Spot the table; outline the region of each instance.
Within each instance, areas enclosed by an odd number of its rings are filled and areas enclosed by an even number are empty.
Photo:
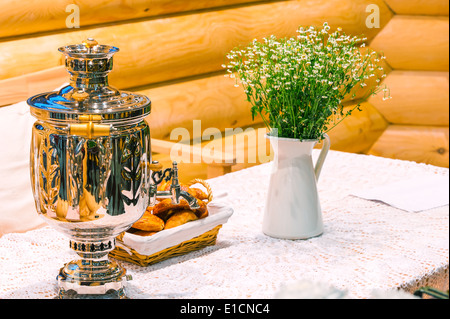
[[[322,236],[306,240],[280,240],[265,236],[261,231],[264,205],[272,163],[267,163],[208,180],[215,194],[226,193],[224,200],[234,207],[234,214],[219,232],[216,245],[147,267],[142,267],[126,262],[121,262],[134,277],[127,288],[127,295],[132,298],[234,298],[273,298],[282,285],[305,280],[330,284],[338,289],[347,290],[349,298],[370,298],[374,290],[387,291],[398,288],[411,292],[424,285],[430,285],[440,289],[448,289],[449,249],[449,206],[446,206],[418,213],[411,213],[394,208],[380,202],[369,201],[349,195],[353,190],[398,181],[420,173],[438,174],[448,176],[448,169],[410,162],[362,155],[331,151],[324,166],[318,187],[322,205],[325,231]],[[68,247],[68,239],[49,227],[45,227],[24,233],[7,234],[0,238],[0,298],[52,298],[56,296],[57,290],[55,278],[61,266],[74,258],[74,254]]]

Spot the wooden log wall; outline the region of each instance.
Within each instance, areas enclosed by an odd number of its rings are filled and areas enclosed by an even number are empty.
[[[87,37],[93,37],[101,43],[119,46],[120,52],[115,55],[113,72],[110,77],[110,84],[118,88],[138,92],[149,96],[154,104],[149,120],[154,138],[169,139],[171,131],[178,127],[186,127],[194,139],[193,120],[201,120],[203,129],[214,127],[222,131],[226,128],[245,127],[262,123],[253,121],[243,91],[225,76],[221,66],[226,60],[224,55],[236,46],[248,44],[252,39],[273,35],[281,37],[294,35],[300,25],[321,25],[326,21],[333,27],[342,27],[347,34],[366,35],[370,47],[386,52],[389,74],[385,81],[392,86],[393,99],[383,102],[375,98],[363,104],[363,111],[355,113],[332,131],[333,149],[419,161],[448,167],[448,137],[442,132],[448,125],[448,109],[443,106],[448,99],[448,2],[439,0],[428,1],[386,0],[301,0],[279,1],[241,0],[202,0],[196,1],[174,0],[90,0],[68,1],[64,0],[20,1],[7,0],[1,2],[0,25],[0,106],[16,103],[38,93],[53,90],[69,80],[63,65],[63,58],[56,48],[70,44],[79,43]],[[66,28],[66,20],[70,13],[65,11],[69,4],[77,4],[80,15],[80,28]],[[367,6],[375,4],[380,10],[380,28],[367,28]],[[401,142],[403,148],[392,148]],[[418,134],[425,137],[420,139],[414,138]],[[427,156],[417,156],[425,151]],[[408,135],[409,129],[416,135]]]
[[[415,0],[411,1],[399,0],[384,0],[395,15],[377,35],[370,44],[374,49],[383,51],[392,70],[384,81],[391,88],[392,100],[382,101],[380,97],[374,97],[369,101],[382,115],[389,123],[388,127],[370,149],[369,154],[399,159],[415,161],[449,168],[449,31],[449,2],[442,0]]]

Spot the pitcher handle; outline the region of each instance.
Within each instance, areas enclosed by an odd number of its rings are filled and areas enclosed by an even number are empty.
[[[325,160],[327,156],[330,149],[330,146],[331,144],[329,136],[325,133],[324,136],[322,149],[315,166],[315,170],[316,180],[318,180],[323,166]]]

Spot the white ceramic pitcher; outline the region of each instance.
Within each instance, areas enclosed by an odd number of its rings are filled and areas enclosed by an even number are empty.
[[[269,236],[284,239],[306,239],[321,235],[323,231],[322,211],[317,189],[317,182],[323,165],[330,148],[330,138],[325,134],[322,149],[315,167],[312,158],[312,150],[319,140],[302,140],[276,137],[267,135],[274,151],[274,158],[263,222],[263,233]]]

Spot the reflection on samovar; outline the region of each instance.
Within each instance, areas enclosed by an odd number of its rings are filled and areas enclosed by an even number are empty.
[[[30,161],[32,188],[38,213],[52,226],[70,238],[70,247],[82,258],[65,264],[58,276],[59,294],[62,298],[67,291],[72,290],[79,294],[105,294],[111,290],[116,291],[120,297],[124,297],[124,286],[130,277],[120,265],[108,259],[108,254],[115,246],[115,237],[126,230],[142,216],[148,206],[158,197],[170,197],[177,204],[182,196],[195,207],[196,203],[188,194],[180,190],[176,165],[163,171],[158,163],[152,162],[151,155],[150,129],[144,118],[151,112],[151,101],[145,96],[118,90],[108,85],[108,74],[113,68],[113,55],[118,51],[116,47],[98,44],[94,39],[88,39],[81,44],[66,46],[58,49],[65,55],[65,65],[70,75],[70,84],[55,92],[39,94],[28,99],[32,115],[38,119],[33,126]],[[157,185],[164,179],[172,179],[172,189],[167,192],[157,192]]]

